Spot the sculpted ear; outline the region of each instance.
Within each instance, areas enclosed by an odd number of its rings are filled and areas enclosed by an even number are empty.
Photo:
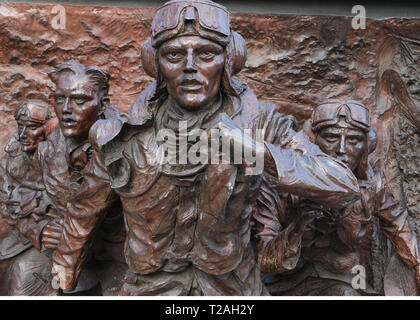
[[[141,55],[142,64],[145,71],[148,75],[156,79],[157,77],[157,69],[155,55],[155,50],[152,46],[151,38],[148,38],[144,44],[143,45]]]
[[[370,129],[369,133],[368,134],[368,152],[369,154],[373,152],[376,148],[377,142],[377,135],[375,131],[376,130]]]
[[[101,106],[99,112],[100,117],[105,111],[108,105],[110,105],[110,100],[108,96],[103,96],[101,99]]]

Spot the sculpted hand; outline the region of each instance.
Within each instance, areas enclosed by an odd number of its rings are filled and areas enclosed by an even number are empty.
[[[306,200],[300,204],[300,231],[303,232],[303,230],[306,226],[310,225],[310,227],[319,231],[323,233],[328,233],[336,228],[336,220],[334,214],[329,210],[320,204],[312,201]]]
[[[323,206],[317,203],[310,201],[305,201],[301,203],[300,204],[300,208],[301,218],[306,224],[311,223],[314,219],[323,217]]]
[[[63,221],[61,219],[59,220],[54,220],[46,225],[43,230],[42,232],[41,241],[44,247],[48,249],[53,249],[57,248],[58,244],[59,244],[62,232],[62,225]]]
[[[232,162],[238,158],[244,161],[248,165],[254,165],[260,155],[262,164],[265,158],[263,158],[265,149],[264,143],[257,141],[250,136],[252,133],[242,129],[225,113],[221,113],[210,125],[208,130],[208,134],[211,135],[210,130],[217,130],[223,144],[230,152],[229,156],[234,156],[230,158]]]

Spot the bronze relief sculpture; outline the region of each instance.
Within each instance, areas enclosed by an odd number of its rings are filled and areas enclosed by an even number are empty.
[[[63,289],[73,289],[80,272],[82,260],[89,246],[89,236],[102,218],[102,209],[108,206],[108,200],[115,192],[121,200],[126,222],[127,234],[125,255],[129,268],[124,279],[120,295],[259,295],[267,293],[262,283],[250,240],[255,198],[261,179],[261,174],[245,175],[246,164],[220,163],[170,163],[161,161],[163,141],[158,139],[160,130],[171,130],[178,139],[182,134],[181,122],[189,130],[200,129],[206,132],[216,128],[227,145],[239,144],[245,151],[262,145],[264,152],[264,171],[275,187],[298,194],[334,207],[341,207],[357,199],[359,188],[353,174],[340,162],[326,155],[310,142],[303,132],[294,132],[294,120],[277,113],[275,106],[259,102],[247,86],[232,77],[242,68],[246,58],[246,48],[242,37],[231,29],[228,10],[213,1],[169,1],[157,11],[152,26],[152,36],[143,47],[142,60],[147,72],[157,79],[138,98],[127,115],[120,115],[96,122],[89,133],[93,149],[91,170],[83,182],[85,189],[69,202],[68,213],[64,220],[63,235],[53,257],[53,274]],[[251,131],[264,130],[264,139],[261,143],[245,133],[246,128]],[[91,185],[102,186],[102,192],[90,193]],[[112,189],[107,180],[97,173],[109,172]]]
[[[296,257],[293,272],[284,273],[291,270],[277,270],[284,275],[267,276],[268,287],[273,294],[290,295],[384,295],[384,273],[372,274],[379,272],[373,267],[378,255],[372,246],[374,242],[372,237],[377,237],[372,228],[377,227],[380,233],[385,234],[398,254],[407,266],[414,269],[418,280],[419,262],[417,242],[414,234],[408,225],[407,210],[403,204],[394,200],[383,180],[383,169],[379,166],[372,167],[367,156],[376,148],[376,134],[371,128],[370,113],[362,103],[351,100],[329,100],[316,107],[312,116],[311,127],[313,139],[323,152],[340,160],[350,168],[358,179],[361,195],[361,199],[351,204],[341,212],[318,206],[301,199],[294,201],[294,207],[277,207],[277,217],[285,216],[284,210],[294,211],[296,216],[286,223],[293,225],[299,216],[307,216],[309,211],[313,213],[312,217],[298,233],[300,237],[299,246],[300,257]],[[362,266],[367,275],[365,288],[357,290],[351,285],[355,273],[352,268]],[[381,249],[384,255],[391,249],[384,245]],[[264,204],[270,198],[266,195],[260,199]],[[376,284],[372,281],[380,277],[382,284]],[[284,229],[290,228],[285,224]]]
[[[44,246],[52,251],[56,248],[63,232],[61,225],[63,220],[68,215],[67,208],[69,202],[78,191],[85,177],[85,172],[91,161],[92,153],[92,148],[88,140],[88,133],[91,126],[97,120],[119,112],[115,107],[110,104],[107,96],[109,87],[108,83],[109,75],[100,68],[93,66],[88,67],[71,60],[57,67],[50,75],[56,86],[54,94],[54,106],[59,124],[44,143],[40,144],[38,150],[40,163],[46,191],[53,204],[55,211],[55,216],[46,227],[48,232],[43,239]],[[104,221],[96,231],[98,235],[93,239],[94,245],[86,262],[81,279],[71,293],[100,294],[106,289],[103,283],[101,288],[97,265],[103,256],[107,263],[118,263],[118,248],[116,256],[111,248],[117,246],[121,251],[124,232],[122,222],[122,216],[117,203],[112,208],[112,212],[104,211]],[[107,179],[107,175],[103,173],[102,178]]]
[[[354,119],[345,122],[354,122],[345,129],[346,125],[335,124],[334,129],[340,128],[342,132],[325,132],[330,129],[320,129],[313,124],[313,130],[316,135],[315,141],[321,148],[326,153],[336,157],[346,163],[354,172],[358,179],[362,197],[359,204],[353,208],[354,212],[348,216],[350,221],[344,220],[342,224],[344,229],[351,229],[347,226],[360,224],[359,236],[361,240],[359,244],[359,251],[366,250],[363,241],[369,241],[365,238],[379,237],[382,232],[391,242],[381,247],[384,256],[393,249],[403,261],[407,267],[414,270],[416,281],[413,288],[420,289],[419,274],[420,269],[417,242],[416,237],[408,222],[408,213],[404,202],[395,199],[394,192],[386,182],[383,163],[379,161],[367,161],[368,153],[372,153],[376,146],[376,135],[370,127],[370,113],[360,102],[350,101],[346,102],[340,101],[332,101],[333,106],[328,107],[334,110],[341,108],[336,117],[343,119]],[[387,274],[382,275],[382,270],[375,269],[375,261],[377,257],[370,247],[371,252],[362,253],[364,263],[372,268],[373,279],[381,279],[382,284],[375,288],[376,293],[386,294],[384,283]],[[372,228],[372,223],[376,223],[380,235],[364,234],[371,232],[368,227]],[[338,138],[340,134],[342,143],[346,142],[342,149],[338,148]],[[345,102],[348,108],[345,116],[343,110]],[[314,112],[314,118],[320,113],[317,108]],[[359,119],[365,119],[362,124]],[[362,141],[366,146],[361,147]],[[355,160],[359,163],[351,163]],[[362,135],[365,130],[365,136]],[[375,216],[377,220],[373,221]]]
[[[154,12],[150,37],[144,42],[141,54],[143,70],[155,80],[142,92],[126,114],[110,103],[110,97],[117,100],[118,90],[110,93],[110,74],[98,66],[87,66],[73,60],[59,64],[49,75],[53,84],[54,108],[58,121],[55,127],[46,103],[29,99],[17,112],[18,134],[11,139],[2,160],[0,240],[0,294],[23,295],[380,295],[398,293],[414,295],[420,281],[418,247],[408,216],[415,198],[404,179],[409,174],[416,174],[418,165],[407,160],[410,170],[400,166],[405,153],[395,154],[396,143],[402,145],[407,121],[418,131],[415,73],[405,62],[415,60],[405,38],[386,39],[378,67],[377,106],[368,108],[356,100],[329,100],[314,107],[311,121],[301,124],[309,115],[298,105],[292,110],[282,102],[279,106],[260,101],[249,86],[235,77],[245,66],[247,55],[245,39],[231,27],[240,25],[225,7],[209,0],[171,0]],[[381,126],[400,121],[400,117],[391,118],[389,110],[401,109],[407,120],[401,129],[390,125],[386,134]],[[324,60],[309,35],[311,65],[319,69],[316,59]],[[354,286],[354,269],[366,271],[366,286]],[[107,31],[99,31],[84,23],[84,28],[100,42]],[[241,79],[259,80],[248,77],[250,68],[259,71],[254,51],[252,61]],[[292,57],[279,58],[278,63],[299,57],[300,48],[291,47]],[[133,52],[132,41],[120,48],[128,58]],[[270,73],[262,84],[276,83],[275,74]],[[107,62],[80,57],[103,67]],[[375,147],[388,152],[382,159]],[[302,101],[311,101],[313,89]],[[114,76],[117,62],[109,64]],[[346,38],[343,27],[337,40]],[[326,30],[320,31],[323,39],[329,36]],[[334,87],[336,78],[326,78]],[[416,136],[409,138],[414,149]],[[138,83],[146,79],[139,73]],[[297,117],[281,114],[278,109]],[[404,80],[411,91],[404,90]],[[383,133],[376,136],[374,127]],[[302,66],[309,60],[295,64]]]
[[[1,263],[2,273],[0,281],[1,285],[0,289],[3,295],[50,295],[55,294],[55,290],[50,287],[48,283],[41,282],[35,275],[41,273],[48,261],[48,257],[40,252],[44,235],[44,229],[49,220],[47,213],[51,204],[42,181],[41,169],[36,158],[36,151],[40,142],[44,141],[54,125],[54,121],[49,121],[52,117],[46,102],[34,100],[25,101],[16,111],[15,116],[18,127],[18,131],[10,140],[5,149],[6,155],[1,161],[1,206],[2,210],[1,229]]]

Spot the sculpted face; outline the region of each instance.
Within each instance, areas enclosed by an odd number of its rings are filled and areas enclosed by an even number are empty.
[[[58,79],[56,84],[55,99],[54,107],[64,136],[78,139],[87,137],[90,128],[98,118],[101,104],[98,88],[90,82],[89,76],[83,75],[77,75],[71,71],[63,71],[58,75]]]
[[[367,137],[365,132],[349,124],[343,120],[334,125],[322,128],[317,135],[315,143],[318,145],[323,152],[343,162],[354,172],[356,169],[362,157],[363,153],[367,147]]]
[[[166,83],[168,92],[175,101],[183,108],[192,110],[211,106],[217,100],[225,63],[224,48],[218,44],[214,42],[198,36],[183,36],[169,40],[162,44],[158,51],[159,69]]]
[[[32,152],[36,150],[40,142],[44,140],[44,127],[39,123],[34,122],[29,120],[18,120],[18,129],[19,141],[24,152]]]

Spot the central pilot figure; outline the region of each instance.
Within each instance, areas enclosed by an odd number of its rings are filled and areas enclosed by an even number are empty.
[[[359,198],[359,187],[353,173],[341,162],[323,153],[301,132],[294,132],[295,121],[278,113],[276,106],[259,102],[253,92],[244,84],[233,78],[244,66],[246,59],[246,47],[244,39],[231,28],[230,15],[225,7],[208,0],[194,1],[169,1],[156,11],[152,24],[151,37],[144,45],[142,54],[143,68],[157,80],[142,92],[131,108],[128,115],[120,114],[112,118],[97,121],[90,131],[89,137],[94,150],[81,192],[70,201],[60,243],[53,257],[52,273],[62,288],[71,290],[76,283],[91,234],[102,218],[101,213],[116,192],[123,206],[127,235],[125,246],[125,257],[129,267],[122,285],[120,295],[267,295],[250,239],[255,205],[262,174],[266,175],[274,188],[279,188],[333,207],[341,207]],[[219,130],[222,143],[239,146],[243,151],[262,147],[264,168],[261,174],[247,174],[247,159],[239,163],[210,163],[204,162],[170,163],[162,161],[160,133],[164,130],[172,132],[179,139],[185,127],[188,134],[197,129],[207,132],[213,129]],[[253,132],[260,130],[264,131],[263,141],[257,141],[244,131]],[[110,180],[100,178],[103,171],[109,172]],[[184,155],[178,149],[177,159]]]

